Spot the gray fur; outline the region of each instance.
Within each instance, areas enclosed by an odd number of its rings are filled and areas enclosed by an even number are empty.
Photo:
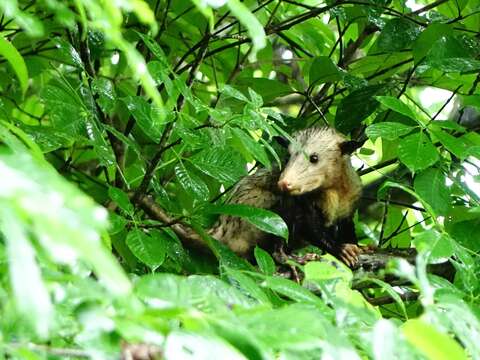
[[[341,155],[340,144],[345,141],[345,137],[331,128],[325,127],[320,128],[315,127],[297,132],[293,137],[293,141],[289,147],[290,158],[283,171],[275,170],[269,171],[262,169],[240,181],[234,189],[230,203],[248,205],[271,210],[275,210],[282,198],[286,196],[296,196],[309,194],[323,212],[328,227],[339,219],[350,216],[354,209],[354,204],[358,200],[361,190],[361,184],[360,179],[351,165],[349,155]],[[220,217],[217,224],[208,232],[214,237],[228,246],[235,252],[241,255],[246,255],[256,244],[261,244],[269,239],[268,235],[246,221],[242,219],[224,215]],[[281,193],[278,188],[277,183],[279,179],[289,181],[292,185],[292,190],[289,194]],[[309,156],[314,153],[318,155],[318,162],[314,164],[310,162]]]

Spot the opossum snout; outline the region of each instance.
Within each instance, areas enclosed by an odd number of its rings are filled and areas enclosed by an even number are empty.
[[[287,192],[291,191],[292,187],[291,183],[284,179],[280,179],[277,184],[279,189],[282,191]]]

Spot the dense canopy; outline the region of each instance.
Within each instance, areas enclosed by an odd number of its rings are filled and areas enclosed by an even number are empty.
[[[480,261],[480,171],[480,6],[476,0],[118,0],[1,0],[0,5],[0,358],[17,359],[119,359],[222,359],[480,359]],[[361,244],[375,246],[371,268],[350,269],[326,253],[317,261],[298,263],[291,259],[280,267],[269,252],[257,246],[251,259],[242,259],[206,234],[220,213],[242,217],[265,231],[287,238],[284,221],[273,211],[225,204],[234,185],[250,172],[279,167],[287,156],[274,139],[308,127],[327,125],[364,144],[352,157],[365,188],[353,221]],[[177,223],[198,232],[209,252],[194,250],[172,230]],[[314,246],[299,251],[318,252]]]

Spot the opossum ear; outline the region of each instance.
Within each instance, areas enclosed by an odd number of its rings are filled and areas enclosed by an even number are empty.
[[[363,144],[364,143],[353,140],[349,140],[351,141],[345,141],[339,145],[342,155],[348,154],[352,154],[356,149],[360,148]]]
[[[285,148],[288,148],[290,144],[290,141],[286,138],[282,136],[275,136],[273,139],[280,145]]]

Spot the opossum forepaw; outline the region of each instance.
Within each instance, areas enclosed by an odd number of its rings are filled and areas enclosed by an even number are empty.
[[[358,260],[358,256],[363,252],[361,248],[354,244],[343,244],[340,250],[339,258],[347,265],[350,267],[353,267],[357,264]]]

